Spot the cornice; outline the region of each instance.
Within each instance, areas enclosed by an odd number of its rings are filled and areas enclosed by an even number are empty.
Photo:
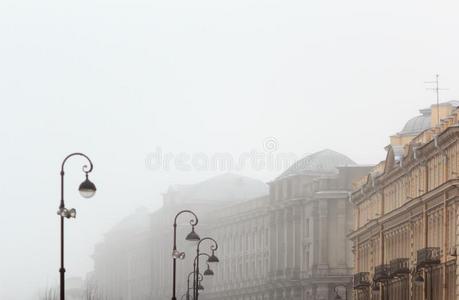
[[[423,161],[427,160],[441,152],[442,150],[438,149],[435,144],[435,140],[437,140],[437,145],[441,148],[446,148],[450,146],[459,139],[459,125],[454,125],[447,128],[434,138],[423,144],[416,144],[414,143],[408,144],[408,155],[405,155],[402,160],[402,165],[397,165],[393,168],[389,170],[385,170],[382,174],[374,177],[373,180],[376,181],[376,185],[383,185],[383,188],[392,182],[407,174],[414,168],[423,164]],[[352,192],[352,198],[357,200],[353,204],[360,204],[362,197],[368,198],[366,191],[370,182],[368,181],[356,190]],[[414,159],[413,154],[415,148],[419,158]],[[363,195],[358,195],[363,192]]]
[[[384,231],[389,230],[407,221],[406,219],[401,218],[399,222],[394,222],[394,224],[390,224],[390,227],[386,227],[390,221],[391,223],[397,218],[404,214],[410,214],[410,220],[419,214],[419,213],[412,214],[418,206],[434,201],[445,192],[459,187],[459,179],[451,179],[434,189],[416,198],[412,199],[400,207],[389,212],[380,217],[371,221],[347,235],[349,239],[354,240],[358,237],[365,235],[369,232],[371,232],[378,227]],[[457,196],[446,199],[447,203],[453,201],[458,197]],[[434,209],[439,205],[437,204],[428,208],[429,210]]]

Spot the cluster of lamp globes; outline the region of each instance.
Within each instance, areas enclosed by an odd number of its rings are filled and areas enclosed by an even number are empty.
[[[86,179],[81,183],[79,187],[79,191],[82,197],[87,198],[89,198],[93,197],[97,189],[96,188],[95,184],[88,179],[88,174],[86,174]],[[58,215],[65,218],[69,219],[72,218],[76,218],[76,212],[75,208],[68,209],[64,207],[61,207],[57,212]]]
[[[208,256],[207,264],[207,268],[203,273],[204,276],[214,276],[214,272],[210,267],[209,263],[210,264],[218,263],[219,261],[218,257],[215,254],[215,250],[212,250],[212,254]],[[186,236],[185,240],[192,242],[196,242],[196,243],[200,241],[200,239],[199,235],[195,232],[194,227],[193,225],[192,227],[192,231]],[[179,259],[181,260],[185,259],[185,252],[181,252],[177,250],[173,250],[172,257],[175,259]],[[199,280],[198,283],[197,289],[200,290],[204,290],[204,288],[201,284]]]
[[[219,262],[219,260],[217,256],[215,256],[214,251],[213,249],[212,251],[212,255],[210,255],[207,261],[207,268],[203,273],[204,276],[212,276],[214,275],[214,271],[210,268],[210,264],[214,264]],[[199,281],[198,284],[197,289],[200,290],[204,290],[204,288]]]

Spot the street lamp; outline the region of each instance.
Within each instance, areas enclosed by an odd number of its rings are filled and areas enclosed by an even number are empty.
[[[208,263],[207,264],[207,268],[202,275],[207,276],[213,276],[214,274],[214,272],[210,267],[209,263]],[[206,256],[208,257],[208,261],[206,262],[210,261],[209,260],[212,256],[206,253],[200,253],[199,256]],[[195,272],[196,270],[195,266],[197,265],[198,257],[197,255],[194,260],[194,268]]]
[[[190,300],[190,294],[189,292],[191,288],[192,290],[192,287],[190,287],[190,276],[195,274],[195,271],[193,271],[189,273],[187,277],[187,291],[185,295],[186,295],[186,300]],[[203,278],[202,275],[203,274],[199,274],[199,275],[202,281]],[[183,296],[182,297],[183,299]]]
[[[423,277],[420,273],[417,273],[416,277],[414,278],[414,282],[417,286],[421,286],[424,282],[425,281]]]
[[[197,254],[195,258],[195,261],[193,265],[196,274],[199,274],[199,267],[200,247],[201,243],[206,240],[209,240],[213,242],[213,245],[210,246],[210,250],[212,251],[212,255],[208,255],[208,259],[207,262],[210,263],[215,263],[219,262],[219,258],[215,255],[215,251],[219,248],[217,243],[213,238],[209,237],[205,237],[198,242],[197,247]],[[195,275],[193,288],[194,286],[194,300],[198,300],[199,295],[198,286],[198,281]]]
[[[427,286],[427,284],[425,285],[424,294],[425,299],[433,299],[433,283],[432,266],[428,266],[426,267],[420,267],[415,269],[416,274],[414,278],[414,284],[419,287],[425,284],[425,280],[421,273],[423,270],[426,275],[428,274],[429,276],[430,292],[429,290],[430,296],[431,297],[428,297]]]
[[[207,268],[204,272],[203,275],[206,276],[213,276],[214,274],[213,270],[211,270],[209,264],[207,264]]]
[[[183,259],[185,258],[185,252],[178,252],[176,242],[177,236],[176,238],[177,220],[178,216],[184,213],[188,213],[193,215],[194,219],[191,219],[189,223],[192,227],[191,232],[187,235],[185,239],[189,241],[199,241],[200,237],[195,232],[194,228],[198,223],[198,219],[195,213],[190,210],[183,210],[176,214],[174,219],[173,230],[173,249],[172,253],[173,263],[173,291],[172,300],[176,300],[176,258]]]
[[[337,288],[342,288],[340,287],[344,288],[345,292],[345,300],[347,300],[347,287],[344,285],[337,285],[336,287],[335,285],[334,292],[336,296],[335,295],[335,300],[342,300],[342,298],[339,294]]]
[[[196,273],[200,271],[197,271],[196,268],[197,262],[200,256],[207,256],[209,261],[212,256],[206,253],[201,253],[195,257],[193,263],[193,274],[198,274],[202,277],[201,273]],[[209,264],[207,264],[207,268],[204,272],[203,275],[206,276],[212,276],[214,275],[214,271],[211,269]],[[195,280],[196,280],[194,276],[193,285],[193,296],[194,298],[196,293],[195,291],[197,286]],[[189,276],[188,278],[189,281]],[[199,290],[199,285],[198,288]]]
[[[76,156],[80,156],[85,158],[89,163],[89,168],[88,165],[83,165],[82,169],[86,177],[84,181],[80,184],[79,189],[80,194],[85,198],[90,198],[96,193],[96,188],[94,184],[88,179],[88,175],[93,169],[93,165],[89,157],[82,153],[73,153],[65,157],[61,165],[61,170],[60,174],[61,178],[61,199],[58,212],[57,213],[61,218],[61,265],[59,270],[60,274],[60,300],[65,300],[65,277],[64,256],[64,218],[70,219],[76,217],[76,211],[74,208],[68,209],[65,207],[64,198],[64,167],[67,160],[71,157]]]
[[[417,255],[416,264],[413,271],[415,276],[413,279],[416,286],[424,285],[424,299],[433,300],[434,296],[433,268],[441,264],[441,256],[439,247],[425,247],[425,248],[417,250]],[[424,276],[420,274],[423,270]]]

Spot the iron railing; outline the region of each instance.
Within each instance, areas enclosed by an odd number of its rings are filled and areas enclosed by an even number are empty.
[[[430,266],[438,264],[441,262],[440,258],[441,256],[439,247],[426,247],[428,248],[424,248],[417,251],[417,266],[418,268]]]
[[[390,276],[393,277],[399,277],[410,273],[410,268],[409,259],[407,258],[397,258],[390,261]]]
[[[363,289],[369,287],[371,283],[370,284],[370,279],[369,272],[360,272],[353,275],[353,285],[354,289]]]
[[[375,267],[375,272],[373,278],[373,279],[375,282],[379,282],[387,280],[390,278],[390,266],[386,264],[382,264],[384,265],[379,265]]]

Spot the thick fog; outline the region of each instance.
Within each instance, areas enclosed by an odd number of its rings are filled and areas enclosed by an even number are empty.
[[[246,163],[229,169],[194,164],[192,158],[209,159],[223,153],[238,161],[242,155],[273,151],[298,157],[326,148],[341,152],[361,164],[376,163],[383,159],[389,136],[401,130],[406,120],[418,114],[418,110],[435,102],[435,97],[424,82],[432,80],[439,72],[441,86],[450,89],[441,92],[441,101],[458,99],[459,44],[457,36],[459,6],[456,1],[291,1],[280,0],[190,1],[123,1],[32,1],[4,0],[0,3],[0,74],[1,196],[0,299],[22,300],[35,299],[39,289],[57,284],[59,263],[59,219],[56,213],[59,204],[60,164],[67,154],[81,150],[95,162],[91,178],[99,190],[93,199],[82,199],[76,190],[83,179],[81,159],[75,158],[66,165],[66,205],[78,209],[77,219],[66,221],[66,276],[83,276],[93,268],[91,256],[95,244],[112,225],[141,206],[154,210],[162,205],[161,194],[172,184],[194,183],[220,173],[231,172],[267,181],[281,173],[285,167]],[[167,157],[167,164],[154,161],[158,156]]]

